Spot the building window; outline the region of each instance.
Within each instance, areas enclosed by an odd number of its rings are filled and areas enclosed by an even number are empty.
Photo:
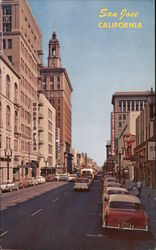
[[[48,147],[48,153],[51,154],[52,154],[52,145],[49,144]]]
[[[57,89],[60,89],[60,83],[57,84]]]
[[[123,127],[122,126],[122,123],[120,121],[119,123],[119,128]]]
[[[55,47],[53,48],[52,49],[52,55],[55,56],[56,56],[56,51]]]
[[[48,130],[52,131],[52,122],[50,121],[48,121]]]
[[[126,101],[123,101],[123,111],[126,111]]]
[[[11,23],[3,23],[3,30],[4,34],[6,32],[11,32]]]
[[[0,127],[2,127],[2,105],[0,101]]]
[[[12,39],[8,39],[8,49],[12,49]]]
[[[130,101],[127,101],[127,111],[130,111]]]
[[[131,105],[132,103],[132,111],[134,111],[134,101],[132,101]]]
[[[126,114],[123,114],[123,120],[126,120]]]
[[[14,86],[14,102],[17,103],[18,97],[18,90],[17,83],[15,83]]]
[[[119,101],[119,111],[123,110],[122,109],[122,103],[120,99]]]
[[[54,84],[52,82],[50,85],[50,89],[53,90],[54,90]]]
[[[15,121],[14,130],[16,132],[17,132],[17,128],[18,120],[18,114],[16,110],[15,113],[15,118],[13,119],[15,119],[14,123]]]
[[[8,60],[12,63],[12,56],[8,56]]]
[[[52,75],[50,75],[50,82],[52,82],[53,84],[54,80],[54,76]]]
[[[11,5],[4,5],[3,8],[3,14],[4,16],[9,15],[13,14],[12,13]]]
[[[10,128],[11,122],[10,124],[11,120],[11,115],[10,108],[7,104],[6,113],[6,127],[9,128]]]
[[[119,113],[119,118],[117,119],[121,120],[122,119],[122,115],[120,114]]]
[[[50,133],[48,133],[48,141],[52,143],[52,134]]]
[[[143,101],[140,101],[140,111],[143,110]]]
[[[6,49],[6,41],[7,40],[3,39],[3,49]]]
[[[48,117],[51,121],[52,119],[52,112],[49,108],[48,110]]]
[[[6,97],[9,98],[10,98],[10,78],[7,74],[6,79]]]
[[[139,111],[139,103],[140,102],[136,101],[136,111]]]
[[[2,147],[2,135],[0,133],[0,150]]]

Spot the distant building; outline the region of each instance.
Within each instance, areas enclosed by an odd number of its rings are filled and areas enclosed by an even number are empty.
[[[111,143],[112,142],[108,141],[106,143],[106,160],[108,160],[111,155]]]
[[[56,118],[55,117],[55,111],[54,107],[50,104],[46,97],[42,94],[39,95],[38,108],[38,113],[39,121],[38,125],[39,137],[38,136],[39,144],[39,148],[40,158],[41,156],[39,167],[42,171],[42,174],[47,174],[53,172],[54,172],[55,167],[56,163],[56,150],[55,125]]]
[[[42,88],[45,95],[49,101],[54,107],[56,111],[56,116],[57,146],[56,150],[57,154],[57,160],[56,158],[57,164],[64,165],[64,171],[71,172],[72,170],[72,156],[71,152],[72,138],[72,113],[71,96],[73,89],[68,75],[66,69],[61,67],[60,47],[58,39],[57,39],[55,30],[54,29],[51,40],[50,39],[49,44],[48,67],[41,67],[41,74],[43,78]]]
[[[113,109],[114,116],[112,113],[114,124],[113,123],[112,126],[113,131],[111,131],[111,135],[113,135],[114,139],[114,146],[115,146],[114,150],[121,150],[122,145],[119,145],[119,139],[124,132],[129,133],[136,131],[135,130],[135,121],[141,110],[143,110],[146,104],[147,100],[148,91],[144,91],[146,92],[115,92],[112,97],[112,101]],[[112,142],[113,138],[111,138]]]

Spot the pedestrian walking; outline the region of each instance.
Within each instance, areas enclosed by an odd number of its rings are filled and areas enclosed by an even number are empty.
[[[137,188],[139,192],[139,198],[141,195],[142,183],[140,179],[139,179],[137,183]]]

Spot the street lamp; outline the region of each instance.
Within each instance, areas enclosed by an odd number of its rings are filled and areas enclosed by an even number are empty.
[[[12,156],[12,154],[13,150],[9,149],[11,150],[4,149],[6,160],[7,158],[7,180],[9,180],[9,163]]]

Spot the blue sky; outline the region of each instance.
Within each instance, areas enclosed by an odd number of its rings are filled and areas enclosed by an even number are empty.
[[[154,1],[150,0],[100,0],[29,0],[30,7],[42,33],[42,46],[44,53],[44,64],[47,65],[48,49],[48,43],[51,38],[54,23],[56,27],[57,37],[60,43],[61,51],[62,67],[66,68],[74,90],[72,94],[72,146],[82,152],[87,153],[89,157],[93,158],[101,167],[105,160],[105,149],[106,141],[110,139],[110,113],[113,107],[111,103],[112,95],[117,91],[146,91],[155,86],[155,73],[154,68],[155,64],[154,17]],[[124,18],[122,22],[131,21],[142,22],[143,29],[99,29],[98,26],[99,21],[105,22],[112,21],[110,22],[118,21],[118,18],[108,18],[100,19],[99,16],[101,8],[107,8],[108,11],[120,13],[122,9],[126,8],[129,12],[139,12],[138,18]]]

